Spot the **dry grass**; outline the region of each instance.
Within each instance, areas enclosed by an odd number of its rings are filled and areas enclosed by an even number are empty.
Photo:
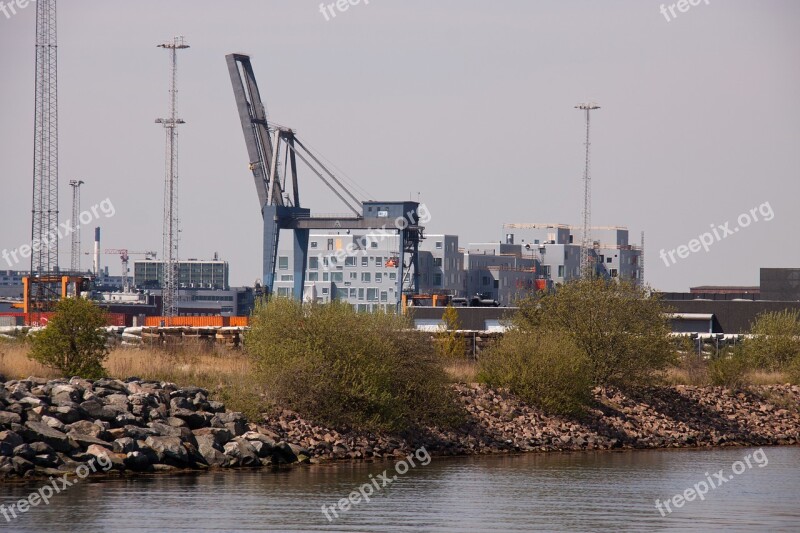
[[[699,368],[671,367],[665,371],[662,377],[664,383],[668,385],[685,385],[706,386],[710,384],[707,372]],[[788,374],[781,372],[775,372],[760,370],[754,370],[747,373],[744,379],[747,384],[756,386],[767,385],[785,384],[789,382]]]
[[[478,365],[476,361],[467,359],[457,359],[444,363],[444,368],[447,374],[454,382],[461,383],[472,384],[477,382]]]
[[[243,412],[254,419],[271,407],[254,376],[249,358],[240,352],[217,347],[212,350],[190,345],[169,351],[157,347],[131,348],[117,348],[112,351],[104,365],[111,377],[122,379],[136,377],[146,380],[174,382],[180,386],[197,386],[210,390],[213,398],[225,402],[230,409]],[[0,343],[0,373],[8,379],[18,379],[33,376],[52,378],[64,377],[58,372],[28,359],[28,346],[22,343]]]

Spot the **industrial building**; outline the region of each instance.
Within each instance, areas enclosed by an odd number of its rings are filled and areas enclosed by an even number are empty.
[[[179,289],[192,289],[197,288],[225,290],[229,290],[229,262],[216,259],[207,261],[194,259],[183,260],[177,262],[177,277]],[[141,289],[150,288],[162,288],[163,282],[164,262],[159,260],[142,260],[134,262],[134,286]]]

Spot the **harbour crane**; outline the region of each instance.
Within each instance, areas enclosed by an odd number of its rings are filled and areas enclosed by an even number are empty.
[[[280,230],[293,231],[293,297],[299,300],[303,299],[310,230],[370,230],[386,227],[388,221],[405,221],[388,228],[398,234],[397,306],[403,293],[417,294],[419,287],[418,249],[424,229],[419,223],[419,203],[410,201],[390,202],[359,201],[299,138],[293,130],[270,122],[255,77],[249,56],[241,54],[228,54],[226,59],[249,158],[249,168],[253,175],[259,204],[263,219],[263,282],[268,295],[273,294]],[[354,215],[345,217],[312,217],[310,209],[301,207],[298,178],[298,159],[318,177],[346,206]],[[404,287],[404,280],[408,280],[408,287]]]

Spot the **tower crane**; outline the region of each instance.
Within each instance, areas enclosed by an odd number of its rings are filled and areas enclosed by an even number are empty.
[[[122,268],[122,276],[123,292],[128,293],[130,290],[128,272],[128,263],[130,255],[144,255],[147,260],[155,259],[157,254],[155,251],[130,251],[126,249],[105,249],[103,254],[119,255],[121,260]]]

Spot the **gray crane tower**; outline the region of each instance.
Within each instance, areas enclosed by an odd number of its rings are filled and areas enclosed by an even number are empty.
[[[310,230],[371,230],[384,228],[388,231],[396,231],[399,237],[397,289],[398,303],[401,294],[417,294],[419,286],[418,248],[425,229],[419,225],[419,203],[407,201],[391,202],[359,201],[342,183],[303,143],[292,129],[270,123],[258,87],[249,56],[241,54],[228,54],[226,59],[249,158],[249,168],[252,172],[263,219],[263,282],[269,296],[273,293],[280,230],[293,231],[294,275],[294,297],[302,300],[307,263]],[[353,217],[312,217],[309,209],[301,207],[298,177],[298,158],[353,212]],[[397,219],[405,222],[396,224]],[[286,168],[281,175],[282,166]]]

